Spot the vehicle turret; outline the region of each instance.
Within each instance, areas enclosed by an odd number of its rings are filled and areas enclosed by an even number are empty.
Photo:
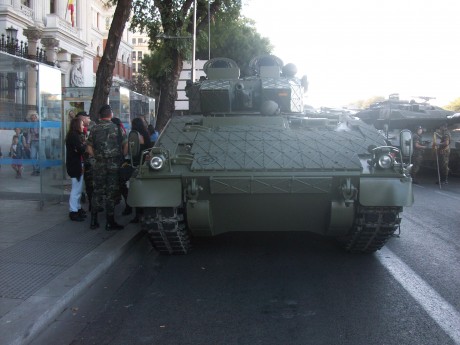
[[[207,77],[192,85],[190,81],[186,87],[186,94],[189,100],[191,114],[202,114],[206,115],[220,113],[233,114],[231,113],[251,112],[260,113],[261,109],[265,102],[272,101],[278,104],[281,112],[290,113],[302,113],[303,108],[302,99],[303,90],[302,81],[295,76],[297,69],[293,63],[284,66],[282,60],[272,55],[254,58],[249,65],[251,76],[244,78],[240,78],[240,69],[233,60],[226,58],[215,58],[204,64],[204,71]]]

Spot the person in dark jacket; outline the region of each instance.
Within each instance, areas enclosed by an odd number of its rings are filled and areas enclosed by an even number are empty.
[[[148,129],[146,123],[140,117],[132,119],[131,131],[137,132],[139,140],[140,148],[138,156],[133,157],[133,162],[135,166],[140,165],[141,160],[143,151],[152,147],[153,146]],[[129,222],[134,223],[139,223],[140,219],[142,215],[142,208],[135,208],[135,217]],[[131,209],[130,205],[126,206]]]
[[[84,129],[83,121],[79,118],[75,118],[71,121],[65,141],[66,147],[66,169],[68,174],[71,178],[72,184],[69,200],[69,216],[72,221],[77,221],[81,222],[85,219],[86,215],[81,206],[81,197],[83,185],[83,155],[86,150],[86,145],[82,139],[83,127]]]
[[[424,151],[429,147],[423,143],[422,138],[423,128],[420,126],[418,126],[415,133],[413,135],[413,149],[412,160],[413,166],[411,171],[412,183],[419,184],[417,177],[417,175],[420,169],[421,165],[423,161]]]
[[[128,206],[127,201],[128,193],[127,180],[123,179],[120,175],[120,181],[119,179],[120,184],[119,187],[120,195],[118,199],[117,200],[117,204],[121,202],[121,198],[123,198],[125,203],[125,208],[123,212],[122,211],[122,215],[128,215],[132,213],[132,208]],[[121,118],[116,117],[112,117],[111,121],[116,125],[117,125],[119,138],[120,143],[121,141],[121,137],[124,136],[126,137],[126,130],[123,124],[120,119]]]
[[[137,132],[139,137],[140,151],[138,157],[133,157],[135,166],[140,164],[140,163],[142,152],[146,149],[150,149],[153,145],[150,134],[149,135],[148,129],[145,123],[142,119],[138,117],[139,118],[134,118],[132,121],[131,130]]]
[[[92,161],[89,156],[88,152],[85,152],[83,156],[84,170],[84,176],[83,174],[84,182],[84,189],[86,193],[87,198],[85,198],[85,194],[82,190],[81,202],[85,203],[85,200],[88,200],[88,211],[91,211],[92,205],[93,183]],[[91,129],[95,124],[95,123],[91,121],[90,116],[86,111],[81,111],[77,113],[76,117],[81,119],[84,127],[82,135],[82,139],[85,144],[88,137]]]

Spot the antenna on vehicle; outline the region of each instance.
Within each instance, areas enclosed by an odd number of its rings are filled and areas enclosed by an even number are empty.
[[[426,102],[428,102],[432,99],[436,99],[436,97],[424,96],[412,96],[412,97],[421,99],[425,101]]]

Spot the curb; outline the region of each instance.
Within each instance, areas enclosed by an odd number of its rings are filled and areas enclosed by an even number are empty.
[[[110,268],[112,264],[126,252],[139,240],[143,237],[143,233],[137,226],[131,229],[127,228],[104,242],[85,256],[74,265],[60,274],[22,303],[0,319],[0,344],[5,345],[17,345],[26,344],[31,341],[42,331],[64,310],[67,305]]]

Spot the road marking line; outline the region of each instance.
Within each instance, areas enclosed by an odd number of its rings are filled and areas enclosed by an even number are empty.
[[[423,308],[430,316],[449,336],[457,345],[460,345],[460,313],[431,287],[416,273],[402,261],[389,249],[385,247],[375,254],[381,263],[404,288]]]
[[[436,193],[441,195],[445,196],[458,200],[460,200],[460,197],[458,197],[454,195],[449,194],[444,192],[438,191],[436,191]]]

